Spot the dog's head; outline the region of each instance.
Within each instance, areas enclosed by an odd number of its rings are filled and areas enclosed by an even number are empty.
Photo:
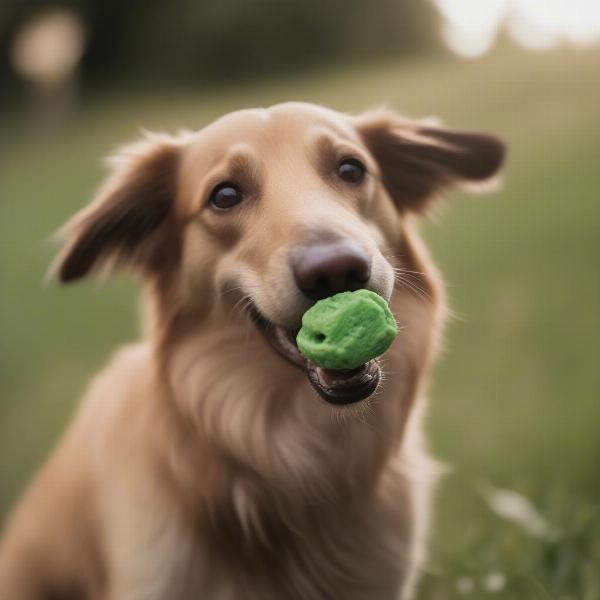
[[[93,203],[67,224],[65,248],[56,265],[61,282],[75,281],[101,266],[123,264],[133,266],[145,276],[173,289],[187,311],[232,310],[236,300],[246,299],[250,317],[284,357],[308,371],[312,383],[326,400],[343,403],[365,398],[373,392],[379,379],[379,366],[373,361],[349,373],[330,372],[314,367],[300,355],[293,341],[304,311],[318,299],[343,291],[367,287],[389,300],[395,287],[394,252],[401,242],[404,221],[427,211],[432,198],[443,188],[457,184],[476,184],[493,178],[503,162],[504,145],[491,135],[448,130],[426,122],[412,121],[384,111],[352,117],[309,104],[291,103],[264,109],[245,110],[230,114],[195,133],[185,133],[177,137],[151,136],[116,155],[113,173]]]

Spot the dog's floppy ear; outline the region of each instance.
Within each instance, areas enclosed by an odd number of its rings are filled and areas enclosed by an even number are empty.
[[[64,240],[64,249],[55,261],[52,270],[61,282],[72,282],[101,267],[132,266],[148,272],[176,257],[178,250],[177,240],[172,237],[176,229],[173,225],[176,184],[180,149],[175,140],[166,136],[149,135],[144,139],[124,148],[108,161],[113,171],[91,204],[74,216],[59,232],[59,238]]]
[[[505,145],[499,138],[487,133],[459,131],[442,128],[425,121],[420,122],[404,118],[388,111],[381,111],[357,117],[356,124],[359,132],[379,166],[385,187],[399,210],[425,213],[430,199],[444,188],[455,185],[472,186],[486,182],[496,175],[504,162]]]

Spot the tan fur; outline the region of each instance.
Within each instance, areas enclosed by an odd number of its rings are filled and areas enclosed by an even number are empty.
[[[416,232],[414,217],[428,198],[448,183],[467,183],[490,177],[502,163],[500,144],[488,169],[468,170],[481,154],[466,134],[423,134],[418,123],[386,113],[355,118],[310,105],[295,103],[230,114],[197,133],[152,137],[123,151],[114,163],[115,173],[94,202],[65,228],[66,248],[55,266],[60,278],[68,282],[102,266],[126,264],[143,275],[146,304],[146,337],[141,343],[121,349],[94,381],[64,439],[14,511],[0,545],[0,592],[5,600],[80,599],[126,600],[353,599],[385,600],[410,598],[424,561],[430,493],[434,470],[423,446],[421,431],[426,378],[445,314],[442,284]],[[293,328],[309,304],[295,287],[287,261],[291,247],[325,231],[353,238],[370,254],[373,272],[368,286],[388,299],[402,331],[384,358],[384,382],[373,397],[359,405],[337,408],[320,401],[304,374],[276,353],[250,321],[243,307],[249,297],[272,322]],[[206,204],[210,190],[222,180],[235,180],[248,197],[230,213],[217,213]],[[352,187],[335,178],[336,163],[348,154],[362,159],[371,174],[364,185]],[[402,180],[388,169],[397,168],[404,173]]]

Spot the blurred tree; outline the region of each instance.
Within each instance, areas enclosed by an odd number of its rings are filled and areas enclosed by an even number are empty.
[[[76,11],[86,24],[89,39],[82,65],[84,83],[133,79],[146,80],[154,78],[187,81],[226,80],[293,70],[331,62],[350,62],[425,50],[435,45],[436,13],[430,3],[422,0],[348,0],[341,2],[330,0],[304,0],[300,3],[289,0],[180,0],[169,2],[161,0],[61,0],[3,0],[0,12],[0,76],[4,79],[14,77],[8,57],[11,42],[22,24],[35,12],[46,7],[62,6]]]

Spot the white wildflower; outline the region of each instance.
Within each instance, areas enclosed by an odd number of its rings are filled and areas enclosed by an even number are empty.
[[[548,541],[554,541],[560,537],[560,531],[550,524],[547,520],[531,502],[528,498],[514,491],[496,488],[488,485],[483,490],[483,496],[490,508],[494,513],[518,526],[525,532],[531,536]]]

